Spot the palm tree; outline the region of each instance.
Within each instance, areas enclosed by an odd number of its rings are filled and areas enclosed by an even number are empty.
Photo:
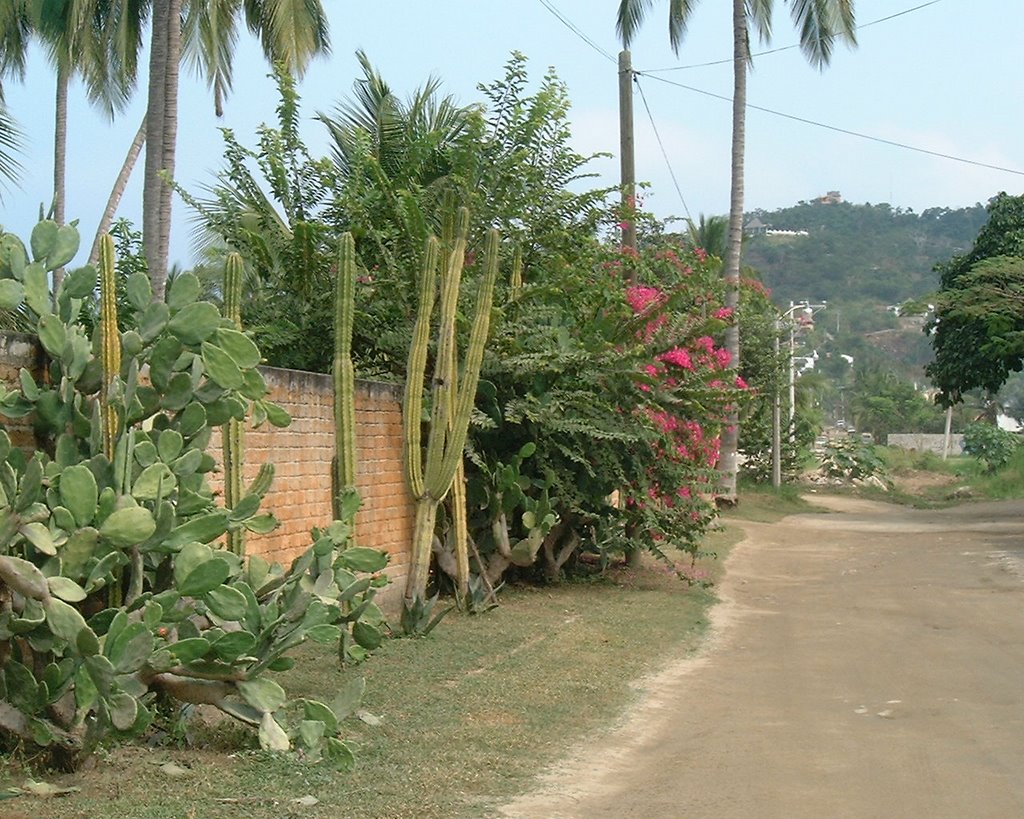
[[[31,26],[29,20],[27,0],[15,0],[11,2],[0,3],[0,178],[10,182],[16,181],[21,167],[15,156],[21,147],[22,137],[19,127],[9,112],[4,101],[2,79],[6,76],[20,79],[24,76],[26,55],[31,32]]]
[[[729,222],[727,217],[718,215],[708,217],[701,213],[697,222],[688,219],[687,228],[687,239],[692,246],[701,248],[711,256],[724,259],[728,250],[728,232]]]
[[[177,126],[177,97],[179,66],[184,51],[205,74],[212,88],[218,110],[231,85],[231,58],[237,38],[237,23],[242,17],[251,32],[259,36],[267,59],[300,76],[312,57],[330,50],[326,15],[319,0],[167,0],[152,3],[152,37],[145,141],[146,145],[143,215],[144,248],[153,284],[154,299],[162,299],[166,282],[171,216],[172,189],[163,176],[173,177]]]
[[[770,40],[774,0],[733,0],[733,63],[734,79],[730,206],[728,243],[724,267],[726,290],[725,304],[735,312],[739,301],[740,261],[743,219],[746,88],[748,66],[751,60],[749,44],[749,26],[756,28],[763,42]],[[829,64],[835,40],[842,39],[851,44],[855,44],[854,0],[787,0],[795,26],[799,31],[801,49],[812,65],[820,69]],[[736,503],[736,487],[738,428],[738,410],[732,410],[722,442],[720,468],[721,477],[720,500],[730,504]],[[620,0],[616,25],[623,44],[626,49],[655,0]],[[696,0],[669,0],[669,37],[673,50],[678,53]],[[730,367],[739,365],[740,345],[738,325],[735,321],[727,328],[725,343],[731,357]]]
[[[95,0],[69,0],[63,3],[46,3],[34,7],[33,29],[47,51],[56,76],[52,217],[59,225],[65,222],[67,123],[68,92],[71,79],[77,75],[84,81],[89,101],[100,107],[111,117],[126,105],[135,82],[137,64],[135,58],[141,36],[138,30],[134,32],[134,44],[118,26],[131,15],[123,15],[123,5]],[[63,269],[54,270],[53,290],[58,288],[63,275]]]

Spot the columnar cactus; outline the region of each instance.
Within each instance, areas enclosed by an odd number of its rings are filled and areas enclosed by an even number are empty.
[[[433,377],[430,426],[425,458],[421,451],[421,433],[424,375],[439,256],[438,241],[433,237],[428,241],[420,285],[420,300],[407,367],[407,380],[403,404],[403,416],[408,484],[417,504],[412,559],[405,595],[406,606],[425,596],[437,507],[450,489],[462,457],[470,416],[474,403],[488,329],[494,287],[497,275],[499,239],[494,229],[487,236],[483,276],[478,291],[473,322],[460,381],[455,366],[455,324],[458,295],[465,257],[468,229],[468,212],[463,208],[459,213],[458,230],[441,277],[440,314],[437,350]]]
[[[523,260],[521,248],[517,245],[515,249],[512,265],[512,269],[510,281],[510,300],[517,301],[522,291],[523,281],[522,275],[523,271]]]
[[[244,428],[243,421],[231,416],[223,429],[222,449],[223,453],[224,495],[226,508],[234,509],[242,499],[243,493],[242,475],[244,462]],[[224,276],[224,317],[232,322],[236,330],[241,331],[241,300],[243,263],[240,254],[232,253],[226,258]],[[245,555],[245,527],[240,527],[226,534],[227,547],[235,554]]]
[[[355,417],[355,384],[354,367],[351,354],[355,307],[356,262],[354,241],[350,232],[342,236],[339,252],[335,298],[335,342],[333,364],[334,412],[336,452],[334,467],[334,496],[333,500],[335,517],[340,517],[342,498],[355,489],[356,472]]]
[[[110,392],[115,378],[119,376],[121,365],[121,343],[117,317],[114,248],[113,239],[108,235],[101,237],[99,266],[100,306],[99,328],[101,345],[101,361],[103,380],[103,387],[100,394],[100,411],[103,439],[103,453],[111,461],[114,457],[114,449],[118,428],[117,414],[110,401]]]

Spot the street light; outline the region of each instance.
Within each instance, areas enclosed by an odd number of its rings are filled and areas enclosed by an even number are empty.
[[[776,360],[779,352],[780,336],[784,322],[789,321],[789,376],[788,380],[789,400],[788,414],[789,418],[789,435],[791,444],[795,442],[795,354],[796,322],[793,315],[799,310],[810,320],[816,312],[827,308],[827,302],[813,303],[804,300],[796,303],[790,301],[788,309],[780,314],[776,320],[776,331],[774,340]],[[773,407],[772,474],[772,485],[776,488],[781,487],[781,439],[780,424],[781,420],[780,401],[780,390],[776,384]]]

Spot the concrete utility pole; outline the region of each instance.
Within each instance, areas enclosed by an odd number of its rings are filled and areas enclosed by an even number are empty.
[[[633,74],[630,51],[625,49],[619,53],[618,60],[620,131],[620,163],[621,193],[624,212],[622,234],[622,245],[636,250],[636,226],[633,212],[636,206],[635,195],[636,190],[634,144],[633,105]]]
[[[781,445],[780,422],[781,418],[780,395],[780,390],[776,381],[773,398],[772,417],[772,486],[778,489],[781,485]],[[778,361],[780,350],[781,321],[777,319],[775,323],[774,344],[774,360]]]

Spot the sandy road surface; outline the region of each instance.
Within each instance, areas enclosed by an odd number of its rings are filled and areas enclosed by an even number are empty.
[[[792,516],[775,525],[741,524],[749,536],[731,553],[709,644],[699,657],[677,663],[652,680],[643,701],[612,734],[592,738],[546,777],[540,788],[497,812],[506,817],[787,817],[923,817],[1024,817],[1024,563],[1012,554],[1024,555],[1024,502],[985,503],[938,511],[920,511],[852,499],[828,498],[831,514]]]

